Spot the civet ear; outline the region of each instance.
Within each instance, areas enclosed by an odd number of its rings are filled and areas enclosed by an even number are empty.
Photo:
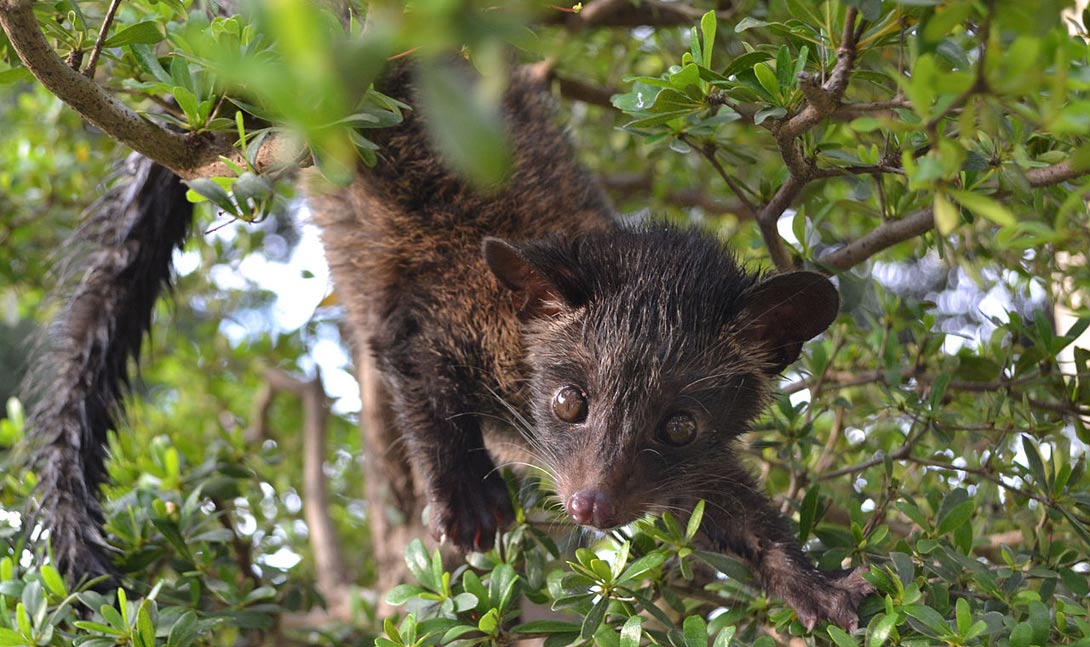
[[[520,319],[524,321],[553,316],[568,309],[568,305],[555,284],[532,266],[520,253],[517,248],[503,240],[489,237],[484,240],[482,247],[484,260],[501,285],[510,290],[512,302]]]
[[[737,336],[742,342],[754,346],[767,360],[767,372],[772,375],[780,372],[799,357],[803,343],[826,330],[835,318],[839,308],[839,295],[830,281],[820,274],[808,270],[775,275],[748,289],[743,295],[744,309],[738,320]]]

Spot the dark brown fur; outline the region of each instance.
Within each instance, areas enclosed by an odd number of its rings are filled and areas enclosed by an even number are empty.
[[[86,220],[70,241],[60,264],[59,311],[36,352],[35,367],[24,388],[32,405],[26,427],[32,452],[31,465],[40,481],[35,492],[37,507],[27,529],[40,525],[49,531],[53,558],[61,571],[74,578],[114,574],[102,526],[103,512],[98,499],[99,487],[108,478],[105,465],[107,435],[123,415],[123,399],[130,382],[130,360],[138,360],[144,335],[150,330],[155,302],[170,283],[173,251],[184,243],[194,214],[181,180],[164,167],[133,153],[117,168],[111,188],[88,209]]]
[[[749,563],[766,589],[790,603],[809,628],[822,619],[853,628],[859,601],[871,590],[855,573],[820,573],[808,563],[784,518],[774,510],[736,459],[733,444],[766,403],[772,377],[798,356],[802,342],[821,332],[837,313],[837,295],[826,279],[811,273],[784,274],[764,282],[740,269],[724,246],[706,233],[660,225],[630,229],[618,228],[599,189],[575,163],[572,148],[552,124],[553,114],[536,80],[520,71],[512,79],[502,106],[515,157],[509,181],[498,193],[480,193],[448,169],[430,146],[420,115],[410,111],[402,125],[377,133],[382,157],[347,190],[316,195],[312,201],[339,291],[359,342],[373,352],[388,387],[399,428],[426,483],[434,532],[465,548],[484,546],[512,518],[507,493],[483,441],[497,417],[522,431],[499,437],[499,444],[522,443],[555,478],[561,501],[579,522],[605,527],[627,523],[650,511],[689,508],[701,497],[709,503],[704,532],[716,547],[733,551]],[[658,440],[664,421],[679,411],[692,416],[699,432],[685,447],[670,447]],[[587,419],[566,423],[551,412],[553,397],[567,385],[586,395]],[[414,95],[404,66],[387,79],[382,89],[413,105]]]

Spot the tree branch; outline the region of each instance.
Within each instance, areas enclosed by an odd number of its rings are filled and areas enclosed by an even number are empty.
[[[656,194],[655,197],[661,199],[664,203],[683,208],[697,207],[711,214],[733,213],[739,220],[747,220],[754,216],[746,213],[746,207],[742,203],[724,201],[697,189],[689,188],[687,189],[670,189],[660,196]],[[650,195],[651,178],[649,173],[623,173],[598,177],[598,182],[608,191],[624,194],[626,198],[634,195]]]
[[[1076,168],[1070,159],[1049,166],[1030,169],[1025,172],[1026,178],[1031,186],[1036,188],[1055,185],[1075,178],[1084,176],[1090,173],[1090,168]]]
[[[106,40],[110,28],[120,4],[120,0],[112,0],[99,32],[96,42],[89,58],[87,66],[83,73],[87,78],[92,79],[94,78],[98,60]]]
[[[854,116],[858,114],[869,113],[911,108],[911,104],[907,99],[901,98],[895,98],[890,100],[870,102],[850,103],[842,103],[834,112],[834,116],[840,116],[844,114]]]
[[[615,110],[610,98],[617,92],[613,88],[594,85],[577,79],[568,78],[553,74],[553,77],[556,81],[561,95],[565,98],[603,107]]]
[[[717,146],[709,142],[700,146],[683,135],[679,138],[691,147],[697,148],[713,167],[735,195],[743,207],[743,214],[748,218],[757,218],[757,210],[754,204],[748,199],[742,186],[731,176],[725,170],[716,157]]]
[[[771,126],[777,139],[794,139],[837,110],[844,95],[857,54],[858,33],[855,28],[858,15],[856,7],[850,7],[846,12],[841,42],[837,52],[837,61],[825,84],[819,86],[816,79],[805,73],[799,75],[800,88],[807,98],[807,106],[785,121]]]
[[[773,197],[757,215],[757,219],[763,240],[768,248],[772,261],[780,272],[794,270],[795,265],[788,252],[783,240],[778,231],[778,220],[804,187],[808,179],[791,172]]]
[[[184,179],[217,175],[232,175],[229,167],[218,159],[220,155],[226,156],[239,165],[246,166],[246,162],[232,146],[233,136],[225,133],[181,133],[170,131],[151,122],[123,104],[93,81],[67,65],[56,54],[45,39],[35,17],[32,0],[0,0],[0,24],[23,64],[45,88],[79,113],[84,119],[111,137],[170,169]],[[283,160],[292,159],[287,143],[278,138],[262,147],[255,164],[259,170],[275,167]]]
[[[302,380],[284,371],[273,369],[266,372],[266,381],[273,391],[288,391],[301,398],[304,410],[304,457],[303,510],[309,533],[310,542],[315,559],[317,587],[330,604],[336,604],[349,580],[346,574],[344,557],[328,508],[327,482],[323,467],[325,461],[327,425],[329,412],[327,400],[318,372],[311,380]]]
[[[836,250],[825,254],[816,260],[819,265],[832,269],[842,271],[848,269],[887,248],[930,231],[934,225],[934,216],[931,208],[926,208],[916,213],[898,220],[886,221],[868,233]]]
[[[631,27],[644,26],[661,27],[690,25],[699,20],[705,11],[698,8],[674,2],[665,2],[661,0],[644,0],[638,4],[628,0],[595,0],[586,4],[579,13],[559,11],[546,22],[563,23],[567,28],[575,30],[596,27]],[[733,16],[732,12],[722,11],[716,13],[720,19],[727,19]]]

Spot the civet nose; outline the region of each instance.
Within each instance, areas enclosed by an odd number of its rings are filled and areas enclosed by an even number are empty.
[[[610,497],[600,490],[592,489],[578,491],[569,497],[566,503],[566,510],[576,523],[603,529],[611,528],[616,525],[616,509]]]

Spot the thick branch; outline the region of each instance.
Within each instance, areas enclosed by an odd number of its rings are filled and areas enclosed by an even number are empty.
[[[186,134],[170,131],[151,122],[123,104],[96,83],[65,64],[56,54],[45,39],[35,17],[32,0],[0,0],[0,24],[24,65],[43,86],[71,107],[90,123],[111,137],[172,170],[184,179],[213,175],[231,175],[229,168],[218,159],[221,154],[244,166],[245,162],[232,146],[233,137],[227,134],[195,133]],[[259,170],[273,166],[280,159],[290,159],[290,156],[280,157],[284,142],[271,143],[262,149],[257,164]]]
[[[848,269],[872,256],[882,250],[930,231],[934,225],[934,215],[930,207],[902,219],[886,221],[873,230],[841,248],[826,254],[817,260],[819,265],[840,271]]]
[[[1050,186],[1090,174],[1090,168],[1075,168],[1070,159],[1048,166],[1026,170],[1025,176],[1032,187],[1039,187]]]
[[[637,4],[629,0],[596,0],[587,3],[579,13],[558,12],[551,22],[560,22],[570,29],[581,29],[591,27],[629,27],[646,26],[661,27],[690,25],[699,20],[704,11],[684,4],[659,0],[645,0]],[[717,12],[718,17],[726,19],[731,17],[731,12]]]
[[[805,186],[807,179],[791,172],[773,197],[757,215],[757,220],[763,239],[767,246],[772,260],[779,271],[789,271],[796,268],[778,231],[778,223],[779,219]]]
[[[815,77],[804,73],[799,76],[800,87],[807,98],[807,104],[800,112],[785,121],[771,123],[770,128],[789,172],[787,179],[771,200],[758,214],[757,218],[761,233],[775,265],[781,272],[793,269],[794,265],[777,228],[777,222],[808,182],[815,177],[815,166],[812,160],[806,158],[797,138],[820,121],[836,111],[844,94],[857,54],[857,45],[860,32],[855,29],[859,12],[853,7],[846,11],[842,38],[837,54],[837,61],[832,72],[824,85],[819,85]]]
[[[591,104],[613,109],[611,98],[617,92],[612,88],[594,85],[580,80],[563,77],[554,74],[553,77],[556,81],[561,95],[566,99],[580,101]]]
[[[838,117],[843,116],[849,116],[854,117],[860,114],[865,114],[911,108],[911,104],[907,99],[901,98],[895,98],[890,100],[870,102],[848,103],[842,103],[833,114]]]
[[[743,213],[746,218],[756,218],[757,214],[756,208],[753,204],[746,196],[743,187],[731,176],[727,173],[716,157],[717,146],[709,142],[701,147],[688,138],[683,135],[681,137],[682,141],[691,146],[698,149],[714,168],[731,190],[742,205],[744,209]]]
[[[856,8],[852,7],[846,11],[844,29],[837,55],[837,62],[824,85],[818,86],[816,80],[804,73],[799,76],[800,87],[807,99],[806,107],[786,121],[774,126],[774,133],[778,138],[792,139],[800,135],[823,119],[837,110],[843,97],[857,54],[858,32],[855,28],[858,13]]]

